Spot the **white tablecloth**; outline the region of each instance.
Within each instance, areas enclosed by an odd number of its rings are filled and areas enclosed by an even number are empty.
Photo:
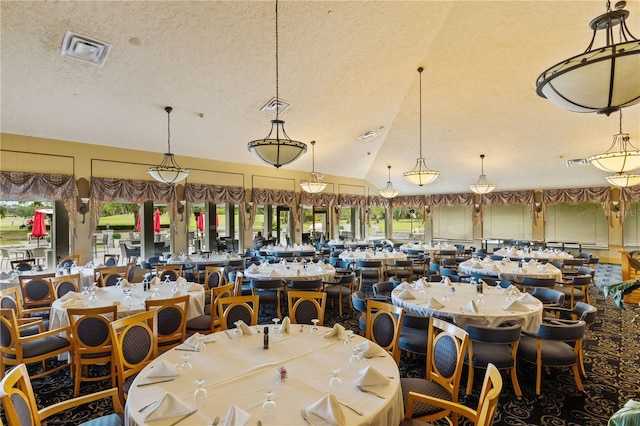
[[[513,258],[526,259],[537,259],[549,261],[561,261],[565,259],[574,259],[573,255],[570,254],[563,251],[551,250],[547,249],[541,250],[517,250],[513,248],[501,248],[493,253],[494,255]]]
[[[230,337],[231,333],[219,332],[214,334],[216,341],[207,344],[204,352],[190,352],[171,350],[156,359],[152,365],[164,360],[172,364],[180,364],[182,355],[190,354],[191,371],[183,372],[173,381],[139,388],[135,385],[153,380],[146,377],[152,366],[147,367],[138,375],[129,392],[125,413],[125,425],[143,425],[146,412],[138,413],[140,409],[153,401],[160,399],[166,391],[178,398],[189,407],[197,407],[193,397],[197,378],[206,378],[207,400],[197,405],[198,411],[181,424],[187,425],[209,425],[217,415],[221,418],[220,425],[224,424],[225,416],[231,406],[235,405],[251,415],[246,425],[255,426],[262,417],[262,405],[265,399],[265,390],[270,389],[275,392],[276,414],[274,425],[305,425],[299,410],[314,403],[330,392],[329,382],[334,368],[340,368],[341,388],[337,393],[338,398],[365,414],[360,416],[342,405],[347,425],[398,425],[403,417],[403,402],[397,365],[389,355],[364,360],[365,364],[353,367],[348,361],[352,350],[335,337],[328,338],[310,333],[311,326],[305,325],[301,333],[299,325],[291,325],[291,333],[276,336],[271,328],[269,349],[263,349],[263,333]],[[393,377],[389,384],[372,388],[386,399],[359,391],[354,384],[359,370],[367,365],[373,367],[384,375]],[[287,369],[288,379],[282,383],[278,378],[277,368],[282,366]],[[153,421],[151,425],[168,425],[180,417],[173,417],[168,419]],[[310,421],[317,426],[329,424],[313,414]],[[360,343],[366,339],[355,335],[352,345]],[[263,330],[264,325],[250,328]],[[321,332],[329,329],[320,327]]]
[[[124,295],[123,290],[115,286],[99,288],[96,294],[97,300],[93,301],[89,301],[89,295],[81,294],[85,307],[97,307],[113,305],[116,302],[123,303]],[[118,307],[118,316],[121,317],[130,315],[141,312],[145,310],[144,301],[152,293],[149,291],[144,291],[142,283],[138,283],[130,287],[125,287],[131,289],[131,294],[134,300],[130,310],[124,305]],[[188,320],[204,314],[205,295],[203,286],[199,286],[198,290],[187,292],[190,296],[188,314]],[[50,329],[69,326],[69,321],[66,309],[62,305],[62,300],[57,300],[52,303],[50,318]],[[164,299],[172,297],[173,284],[159,284],[151,287],[158,289],[157,299]],[[192,283],[188,283],[186,288],[190,287]]]
[[[543,278],[554,278],[557,282],[562,282],[562,272],[551,264],[539,265],[524,263],[521,268],[518,266],[519,262],[513,261],[508,262],[496,261],[488,261],[477,262],[474,259],[459,263],[458,270],[468,275],[478,274],[498,277],[500,279],[508,280],[514,282],[521,283],[524,277]]]
[[[329,281],[335,276],[335,269],[332,265],[328,264],[307,263],[306,266],[302,263],[292,262],[286,262],[286,264],[277,263],[273,264],[252,265],[244,271],[245,276],[250,279],[258,279],[265,280],[277,278],[285,280],[309,280],[320,279],[323,281]]]
[[[466,307],[470,301],[477,302],[481,295],[477,294],[475,285],[465,283],[459,284],[454,282],[452,286],[447,286],[440,283],[430,283],[430,287],[419,289],[409,289],[416,299],[406,300],[400,299],[398,296],[402,290],[397,287],[392,293],[392,301],[394,305],[401,306],[410,315],[426,317],[435,315],[449,317],[453,319],[458,326],[464,329],[467,324],[495,327],[506,321],[521,324],[523,329],[532,332],[536,332],[542,320],[543,304],[537,300],[535,305],[524,305],[530,310],[526,312],[505,310],[504,307],[510,303],[507,299],[508,295],[499,287],[487,289],[481,294],[485,304],[477,306],[480,310],[478,314],[467,311]],[[431,297],[442,303],[445,307],[438,309],[431,309],[426,306]],[[450,298],[445,303],[442,298],[446,295]],[[450,291],[453,287],[455,292]]]
[[[184,264],[196,265],[227,266],[231,260],[242,260],[242,257],[236,254],[213,254],[206,256],[194,254],[189,256],[173,256],[167,259],[167,264],[186,265]]]
[[[433,254],[439,252],[440,250],[453,251],[457,250],[455,246],[448,244],[443,244],[435,243],[437,244],[425,243],[407,243],[400,246],[400,250],[406,252],[409,250],[416,250],[428,253],[433,256]]]
[[[339,256],[339,258],[348,262],[358,262],[362,260],[367,261],[381,261],[383,264],[390,265],[394,264],[396,260],[407,260],[407,256],[404,252],[396,251],[391,252],[384,250],[385,251],[362,250],[356,250],[354,251],[343,251]]]

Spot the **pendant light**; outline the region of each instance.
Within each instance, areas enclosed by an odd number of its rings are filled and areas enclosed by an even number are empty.
[[[254,140],[248,143],[248,150],[252,152],[265,162],[278,168],[294,161],[301,155],[307,151],[307,146],[305,143],[293,140],[288,136],[284,129],[284,121],[279,119],[279,115],[280,109],[278,105],[279,101],[279,49],[278,26],[278,1],[276,0],[275,5],[275,58],[276,66],[275,70],[276,84],[276,119],[271,121],[271,129],[268,135],[263,139]]]
[[[402,174],[408,182],[421,186],[431,183],[438,177],[439,173],[438,171],[430,170],[425,163],[425,159],[422,154],[422,77],[423,68],[419,66],[418,70],[420,77],[420,105],[419,112],[420,116],[419,135],[419,148],[420,146],[419,156],[416,161],[416,164],[412,170]]]
[[[623,1],[616,3],[615,10],[611,11],[610,0],[606,1],[606,13],[593,19],[589,25],[593,32],[591,42],[584,53],[571,57],[553,66],[542,73],[536,81],[536,90],[538,95],[548,99],[561,108],[576,112],[596,112],[608,115],[617,110],[640,102],[640,81],[638,75],[640,68],[640,42],[630,32],[626,24],[629,13],[625,8],[627,2]],[[606,35],[606,45],[602,47],[593,47],[597,34],[601,29]],[[614,37],[617,33],[619,42],[615,44]],[[615,26],[619,26],[618,30],[614,31]]]
[[[190,172],[190,170],[181,168],[176,162],[174,156],[171,152],[170,143],[170,115],[172,111],[172,107],[168,106],[165,109],[167,116],[168,130],[167,128],[168,138],[167,144],[168,146],[167,153],[164,154],[163,161],[157,166],[148,168],[146,172],[158,181],[170,185],[186,179]]]
[[[622,131],[622,110],[620,110],[619,127],[619,133],[614,135],[612,143],[608,150],[604,153],[591,156],[587,160],[596,167],[602,170],[619,174],[640,168],[640,150],[631,143],[629,134]]]
[[[322,191],[326,188],[327,184],[321,181],[324,175],[315,172],[315,141],[311,141],[312,151],[312,171],[310,175],[310,180],[302,181],[300,184],[301,189],[309,193],[318,193]]]
[[[388,165],[388,180],[385,189],[379,191],[379,193],[382,197],[390,199],[395,197],[399,194],[398,190],[394,188],[391,182],[390,175],[391,165]]]
[[[484,173],[484,162],[485,154],[480,154],[481,162],[481,173],[478,180],[475,184],[470,185],[469,187],[471,191],[477,194],[486,194],[491,192],[495,189],[496,185],[488,182]]]

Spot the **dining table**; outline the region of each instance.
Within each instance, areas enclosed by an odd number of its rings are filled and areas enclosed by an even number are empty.
[[[435,242],[437,243],[417,242],[411,242],[400,245],[399,249],[404,252],[409,252],[409,250],[415,251],[419,251],[429,255],[433,258],[436,253],[442,250],[451,251],[458,250],[455,246],[447,243],[443,243]]]
[[[240,255],[233,253],[212,253],[207,255],[194,254],[188,255],[173,255],[166,259],[166,264],[177,265],[204,266],[224,266],[228,265],[230,261],[243,259]]]
[[[482,289],[481,294],[477,285],[466,283],[456,283],[426,282],[420,280],[413,283],[402,283],[392,291],[391,296],[393,305],[402,307],[407,314],[420,317],[428,317],[432,316],[450,318],[460,327],[465,329],[467,324],[483,326],[496,327],[503,323],[508,322],[521,325],[523,330],[535,333],[542,321],[543,315],[543,304],[528,293],[521,293],[515,287],[505,288],[498,286],[493,287],[481,283]]]
[[[400,251],[394,249],[393,251],[383,250],[364,249],[364,250],[358,248],[354,250],[346,250],[339,254],[340,259],[351,263],[355,263],[361,261],[380,261],[386,265],[392,265],[398,260],[407,260],[407,255]]]
[[[557,261],[561,262],[565,259],[573,259],[574,256],[564,251],[555,249],[535,249],[533,250],[529,248],[517,249],[514,247],[505,247],[498,250],[494,251],[493,255],[497,256],[501,256],[513,259],[527,260],[532,259],[543,261]]]
[[[288,261],[285,259],[277,263],[270,263],[264,262],[259,265],[251,265],[243,271],[246,278],[251,279],[267,280],[269,279],[278,278],[286,281],[291,280],[314,280],[319,279],[323,281],[331,281],[336,272],[333,265],[320,261],[316,263],[314,262],[308,262]]]
[[[102,307],[117,304],[118,317],[128,316],[145,310],[145,300],[149,298],[156,299],[165,299],[185,294],[190,295],[187,316],[188,320],[204,314],[205,300],[205,294],[203,285],[188,282],[181,286],[174,281],[150,285],[150,289],[145,291],[143,283],[130,283],[124,286],[116,286],[102,287],[94,286],[92,290],[79,293],[68,294],[52,303],[50,314],[50,329],[64,327],[69,325],[69,319],[67,313],[67,307]],[[132,299],[125,298],[127,291]],[[94,291],[93,298],[90,291]]]
[[[469,259],[463,262],[458,265],[458,271],[470,276],[479,275],[484,275],[498,278],[498,279],[521,283],[525,277],[540,278],[553,278],[558,282],[562,282],[562,271],[550,263],[541,263],[533,259],[527,262],[512,261],[508,258],[499,261],[495,261],[487,257],[481,260],[476,258]]]
[[[244,326],[250,333],[236,334],[235,330],[225,330],[203,337],[204,347],[198,351],[189,341],[157,357],[138,374],[129,391],[125,411],[125,424],[129,426],[156,425],[160,426],[169,425],[184,419],[180,424],[189,425],[217,424],[216,418],[220,425],[330,425],[335,423],[326,419],[342,419],[341,425],[399,425],[404,413],[398,366],[390,355],[376,344],[350,332],[346,334],[339,324],[333,328],[291,324],[288,332],[275,325]],[[363,345],[367,348],[361,352],[356,351]],[[266,334],[269,342],[265,347]]]

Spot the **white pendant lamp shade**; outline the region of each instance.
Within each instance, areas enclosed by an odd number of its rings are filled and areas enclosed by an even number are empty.
[[[327,184],[321,181],[323,174],[315,172],[315,141],[311,141],[312,149],[312,171],[310,175],[310,180],[302,181],[300,184],[301,189],[309,193],[318,193],[322,191],[326,188]]]
[[[481,173],[478,180],[475,184],[470,185],[469,187],[471,191],[477,194],[486,194],[492,192],[497,186],[488,182],[484,173],[483,163],[485,155],[481,154],[480,156],[481,160]]]
[[[607,182],[613,186],[622,187],[629,187],[634,186],[640,184],[640,174],[633,174],[622,173],[606,177]]]
[[[553,103],[566,110],[585,113],[594,112],[608,115],[621,108],[640,103],[640,43],[630,32],[625,23],[629,13],[625,8],[627,2],[621,1],[616,4],[616,10],[611,11],[609,1],[607,1],[607,12],[593,19],[589,25],[593,32],[593,37],[590,44],[584,53],[569,58],[549,68],[538,77],[536,84],[538,95],[548,99]],[[601,47],[593,46],[598,31],[606,32],[606,45]],[[613,40],[618,39],[618,44]]]
[[[619,174],[628,172],[633,170],[640,169],[640,150],[630,142],[630,134],[622,132],[622,110],[619,111],[619,133],[614,135],[612,143],[607,151],[601,154],[594,155],[586,159],[594,166],[602,170]]]
[[[162,162],[157,166],[148,168],[147,172],[151,177],[160,182],[170,185],[181,181],[187,178],[191,170],[181,168],[177,163],[174,156],[171,152],[170,143],[170,115],[172,111],[172,107],[168,106],[164,108],[167,113],[168,131],[168,149],[166,154],[165,152]]]
[[[390,173],[391,167],[392,166],[388,165],[388,180],[386,186],[383,190],[380,190],[379,193],[382,197],[390,199],[395,197],[399,195],[399,191],[393,187],[390,177]]]

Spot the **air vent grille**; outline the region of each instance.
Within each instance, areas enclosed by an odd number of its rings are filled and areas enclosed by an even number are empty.
[[[570,159],[565,161],[565,163],[566,167],[574,167],[587,166],[589,165],[589,161],[584,158],[580,158],[582,159]]]
[[[67,31],[65,34],[61,48],[60,55],[88,63],[103,66],[111,48],[111,44],[90,38],[82,35]]]
[[[359,139],[364,141],[368,141],[380,135],[381,134],[379,131],[375,130],[371,130],[359,136]]]
[[[288,109],[292,104],[288,102],[274,97],[268,101],[260,110],[263,111],[272,113],[275,115],[276,113],[281,114]]]

